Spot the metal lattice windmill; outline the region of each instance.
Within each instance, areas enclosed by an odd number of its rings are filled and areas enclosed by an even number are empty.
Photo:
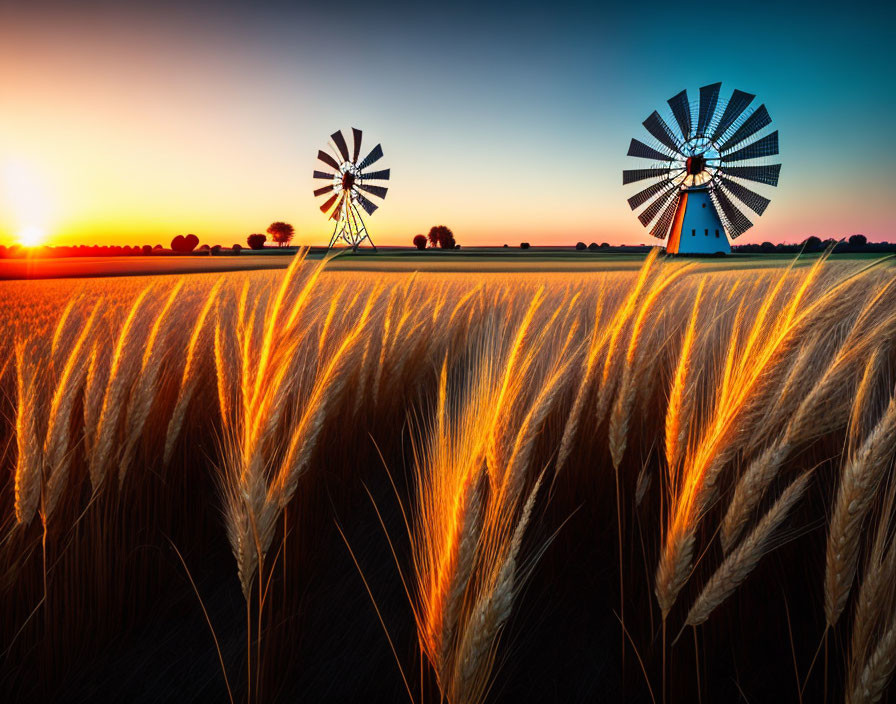
[[[691,104],[684,90],[667,101],[678,130],[673,130],[656,110],[642,123],[652,137],[648,144],[632,138],[627,155],[653,162],[649,167],[623,171],[623,185],[649,180],[654,182],[627,200],[633,211],[647,204],[638,217],[654,238],[667,239],[666,251],[670,253],[709,253],[730,252],[729,236],[733,240],[754,225],[739,207],[739,202],[760,216],[771,201],[741,183],[746,181],[773,186],[777,186],[781,165],[769,163],[771,157],[778,154],[778,131],[768,131],[771,119],[764,104],[751,110],[755,95],[735,90],[727,102],[719,102],[720,82],[700,88],[699,104]]]
[[[318,160],[328,166],[332,171],[315,170],[312,178],[328,181],[327,185],[314,190],[314,196],[330,195],[319,208],[337,222],[328,249],[341,239],[355,251],[365,238],[376,249],[359,210],[358,205],[370,216],[378,207],[360,191],[384,200],[388,189],[372,182],[389,180],[391,170],[364,171],[383,156],[382,146],[378,143],[363,160],[359,160],[362,138],[362,131],[353,127],[353,148],[351,155],[341,131],[334,132],[331,137],[337,157],[321,149],[318,153]]]

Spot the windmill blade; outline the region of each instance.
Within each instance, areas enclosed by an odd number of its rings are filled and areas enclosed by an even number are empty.
[[[390,176],[390,169],[386,169],[381,171],[371,172],[367,174],[362,173],[360,177],[363,180],[389,180]]]
[[[661,181],[646,188],[628,199],[628,203],[633,211],[659,194],[675,186],[669,181]]]
[[[647,227],[649,223],[653,220],[668,203],[676,197],[677,193],[677,189],[674,188],[661,195],[649,205],[645,209],[638,217],[643,226]]]
[[[723,113],[719,123],[712,134],[711,139],[715,141],[724,134],[739,117],[749,105],[756,96],[751,94],[735,89]]]
[[[722,170],[727,175],[773,186],[777,186],[781,167],[781,164],[774,164],[770,165],[750,166],[736,166],[726,167]]]
[[[701,136],[705,135],[708,128],[715,113],[716,107],[721,86],[720,82],[705,86],[700,88],[700,95],[697,134]]]
[[[712,194],[723,213],[728,225],[728,233],[732,238],[736,238],[751,228],[753,223],[735,206],[722,189],[715,189]]]
[[[352,161],[357,163],[360,154],[360,150],[362,141],[362,130],[356,128],[352,128],[353,136],[353,152]]]
[[[342,210],[342,206],[345,201],[344,193],[340,198],[339,202],[337,203],[336,207],[330,215],[330,219],[337,220],[341,217]]]
[[[316,170],[313,173],[313,179],[333,179],[335,176],[335,174],[323,172]]]
[[[679,153],[679,146],[674,137],[671,130],[656,110],[642,123],[654,138],[675,153]]]
[[[769,204],[770,200],[723,175],[721,179],[724,188],[758,215],[762,215]]]
[[[349,161],[349,154],[347,144],[340,130],[331,135],[331,138],[336,145],[344,161]]]
[[[362,170],[379,160],[384,155],[380,144],[377,144],[358,166],[359,170],[364,171]]]
[[[679,198],[675,198],[665,207],[656,223],[650,231],[651,235],[659,239],[665,239],[668,234],[671,225],[679,202]]]
[[[318,159],[323,162],[332,167],[334,170],[338,171],[340,170],[340,166],[331,155],[326,152],[319,150],[318,155]]]
[[[334,202],[339,198],[340,193],[336,193],[320,206],[320,210],[325,213],[329,211]]]
[[[363,195],[357,192],[357,199],[359,203],[369,215],[372,215],[374,211],[379,207],[372,202]]]
[[[722,151],[730,149],[759,131],[760,130],[771,123],[771,119],[764,104],[763,104],[752,113],[738,128],[720,147]]]
[[[684,90],[667,101],[671,109],[682,134],[684,140],[687,141],[691,136],[691,111],[686,90]]]
[[[389,188],[373,185],[364,185],[359,183],[356,187],[378,197],[384,199]]]
[[[334,187],[331,185],[330,185],[314,190],[314,196],[318,196],[323,195],[334,190]]]
[[[656,161],[671,161],[671,157],[643,143],[636,139],[632,139],[630,145],[627,155],[649,159]]]
[[[625,185],[646,179],[667,176],[670,172],[670,168],[654,168],[652,169],[626,170],[623,171],[623,185]]]
[[[735,161],[739,161],[770,156],[778,154],[778,130],[734,152],[722,155],[721,160],[723,164]]]

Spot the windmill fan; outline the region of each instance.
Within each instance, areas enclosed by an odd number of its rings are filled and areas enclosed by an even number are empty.
[[[737,238],[754,224],[743,211],[743,206],[761,216],[769,204],[769,199],[753,190],[753,183],[774,186],[778,183],[781,165],[768,159],[778,154],[778,131],[768,131],[771,119],[764,104],[751,109],[755,95],[735,90],[726,102],[719,102],[721,82],[701,87],[698,103],[692,104],[684,90],[667,101],[677,130],[673,129],[656,110],[642,123],[652,138],[646,143],[632,138],[627,155],[652,162],[648,167],[623,171],[623,185],[646,181],[653,183],[628,199],[632,211],[645,206],[638,218],[654,237],[667,240],[666,250],[670,253],[707,254],[731,252],[728,238]]]
[[[327,181],[326,185],[314,190],[314,196],[328,196],[320,207],[321,211],[337,222],[328,248],[333,247],[340,239],[355,250],[366,238],[375,249],[358,206],[371,216],[378,207],[367,195],[383,200],[389,190],[376,182],[388,181],[390,174],[390,169],[367,171],[371,166],[382,158],[383,152],[380,144],[376,145],[364,159],[359,159],[362,141],[362,131],[352,127],[353,147],[351,154],[341,130],[331,134],[331,140],[336,149],[331,149],[332,153],[322,150],[318,151],[318,160],[327,166],[329,170],[314,170],[312,178]]]

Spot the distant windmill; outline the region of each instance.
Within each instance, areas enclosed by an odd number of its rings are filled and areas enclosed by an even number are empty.
[[[382,146],[378,143],[363,160],[359,160],[362,138],[362,131],[353,127],[353,148],[351,155],[341,130],[331,134],[331,140],[335,146],[334,155],[322,150],[318,152],[318,160],[329,167],[328,171],[315,170],[312,178],[327,181],[327,185],[314,190],[314,196],[329,196],[319,208],[337,223],[328,247],[332,247],[341,239],[355,250],[366,238],[376,250],[359,210],[358,205],[370,216],[378,207],[364,193],[381,199],[385,198],[388,189],[373,182],[389,180],[390,170],[365,171],[383,156]]]
[[[648,204],[638,217],[654,238],[668,239],[666,249],[668,253],[695,254],[730,253],[729,237],[734,240],[754,225],[739,207],[739,202],[760,216],[771,201],[743,185],[742,180],[777,187],[781,165],[769,163],[769,158],[778,154],[778,131],[767,132],[771,119],[764,104],[751,110],[755,95],[735,90],[726,103],[719,102],[721,82],[701,87],[699,104],[691,104],[684,90],[667,101],[678,130],[673,130],[658,112],[654,111],[643,123],[652,138],[648,144],[632,138],[627,155],[654,162],[649,167],[623,171],[623,185],[648,180],[655,182],[628,199],[632,211]]]

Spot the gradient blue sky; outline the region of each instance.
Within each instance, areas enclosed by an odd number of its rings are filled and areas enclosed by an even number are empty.
[[[298,242],[325,243],[331,230],[311,195],[314,155],[334,129],[357,126],[382,143],[393,177],[387,201],[370,221],[377,242],[402,245],[434,223],[449,224],[462,244],[613,242],[651,242],[624,200],[634,189],[621,187],[620,170],[633,166],[625,155],[630,137],[644,137],[641,121],[683,87],[695,98],[700,85],[722,80],[724,98],[736,87],[759,95],[780,131],[782,175],[768,211],[739,242],[798,241],[811,234],[839,237],[862,231],[872,240],[896,239],[892,222],[896,53],[893,4],[769,3],[680,4],[674,3],[565,4],[499,6],[338,3],[308,7],[269,3],[53,3],[36,1],[0,5],[0,242],[12,242],[25,227],[43,228],[49,243],[167,243],[174,234],[194,231],[204,242],[230,244],[280,218],[296,224]]]

